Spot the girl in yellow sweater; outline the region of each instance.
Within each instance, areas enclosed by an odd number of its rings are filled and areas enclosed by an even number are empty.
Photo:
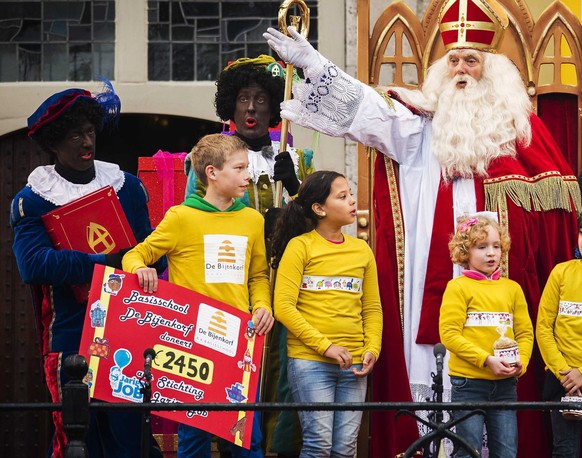
[[[273,238],[274,267],[278,267],[274,299],[274,315],[288,330],[287,344],[288,354],[288,377],[295,402],[364,402],[366,393],[366,377],[371,372],[380,352],[382,328],[382,317],[375,260],[372,251],[365,242],[342,233],[342,226],[352,223],[356,216],[355,202],[345,176],[331,171],[318,171],[306,178],[299,189],[297,198],[289,203],[278,220]],[[303,411],[299,413],[303,439],[301,457],[354,456],[362,411]]]
[[[443,296],[440,312],[439,327],[441,341],[450,352],[449,373],[451,380],[451,401],[456,402],[512,402],[517,400],[516,379],[525,372],[533,347],[533,330],[522,288],[514,281],[501,277],[499,267],[501,259],[509,250],[510,242],[507,232],[491,219],[483,216],[459,217],[457,229],[449,244],[452,261],[464,268],[461,275],[449,282]],[[456,424],[456,432],[465,439],[481,454],[483,429],[486,424],[489,452],[490,458],[515,457],[517,453],[517,422],[515,410],[487,411],[486,416],[474,415]],[[519,354],[517,361],[494,353],[494,344],[504,332],[506,340],[516,340]],[[461,457],[469,456],[466,450],[460,450],[456,456]],[[454,414],[459,418],[469,412],[459,411]]]
[[[544,289],[539,305],[536,328],[537,342],[547,370],[544,388],[544,399],[550,401],[560,401],[562,396],[582,396],[582,259],[575,259],[557,265],[552,271]],[[559,411],[551,411],[551,417],[553,436],[553,457],[578,457],[581,429],[580,422],[563,417]],[[578,218],[578,248],[582,252],[582,214]]]

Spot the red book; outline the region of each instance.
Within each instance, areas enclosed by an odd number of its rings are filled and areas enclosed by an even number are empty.
[[[100,189],[68,203],[42,216],[42,220],[47,230],[55,249],[65,249],[81,251],[86,253],[105,254],[116,252],[124,248],[132,247],[137,243],[114,189],[110,185]],[[82,301],[87,300],[89,288],[89,284],[79,286],[74,288],[77,300]]]

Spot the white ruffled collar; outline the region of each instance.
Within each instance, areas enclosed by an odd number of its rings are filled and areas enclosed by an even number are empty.
[[[274,158],[279,152],[280,148],[280,142],[276,141],[272,141],[272,147],[274,152],[273,157],[265,157],[260,150],[256,151],[249,149],[248,160],[249,158],[248,170],[252,181],[256,184],[261,176],[266,174],[270,177],[270,181],[273,182],[274,166],[275,161]],[[298,165],[298,156],[296,153],[295,148],[289,147],[288,149],[297,171]]]
[[[125,180],[125,176],[117,164],[94,160],[96,174],[95,178],[90,182],[86,184],[76,184],[68,181],[58,174],[55,170],[54,165],[40,166],[34,169],[29,176],[27,184],[35,194],[56,205],[60,206],[90,193],[108,185],[112,186],[116,193],[123,187]]]

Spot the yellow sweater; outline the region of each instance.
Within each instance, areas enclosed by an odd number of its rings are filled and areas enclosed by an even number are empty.
[[[484,364],[487,357],[494,354],[493,349],[494,342],[500,337],[497,326],[503,323],[510,323],[504,335],[517,341],[524,375],[531,356],[533,345],[533,327],[528,312],[527,304],[521,287],[514,281],[504,278],[497,280],[476,280],[462,275],[450,281],[443,296],[440,312],[439,327],[441,341],[451,353],[449,363],[449,375],[476,379],[495,380],[503,379],[505,377],[494,375]]]
[[[122,263],[124,270],[133,273],[139,268],[150,265],[162,256],[167,255],[169,270],[169,281],[226,303],[246,312],[261,308],[271,311],[269,282],[264,239],[264,219],[257,211],[247,208],[230,212],[208,212],[182,205],[178,205],[170,208],[153,233],[124,256]]]
[[[346,235],[343,243],[335,244],[324,239],[315,230],[292,239],[285,250],[277,272],[274,307],[276,318],[289,330],[287,344],[289,357],[333,363],[337,361],[322,356],[331,344],[346,347],[352,355],[354,363],[361,363],[363,354],[368,351],[378,358],[381,346],[382,322],[382,311],[380,303],[376,267],[373,253],[365,242]]]
[[[563,376],[558,372],[571,368],[577,368],[582,369],[582,260],[573,260],[559,264],[552,270],[545,287],[539,305],[536,328],[537,340],[540,351],[547,368],[560,380]]]

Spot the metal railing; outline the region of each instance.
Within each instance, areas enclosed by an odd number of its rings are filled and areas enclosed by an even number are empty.
[[[450,428],[467,417],[493,410],[538,411],[563,410],[582,410],[582,402],[400,402],[328,403],[287,403],[273,402],[245,403],[241,410],[241,404],[223,403],[126,403],[103,402],[94,400],[89,403],[89,387],[82,381],[88,369],[85,358],[79,355],[72,355],[65,360],[64,368],[70,380],[62,389],[62,403],[0,403],[0,412],[15,411],[61,411],[67,442],[64,458],[84,458],[88,456],[84,438],[88,430],[90,411],[122,411],[139,412],[147,416],[150,412],[199,410],[214,411],[337,411],[343,410],[354,411],[397,411],[396,416],[407,415],[412,416],[431,429],[429,433],[421,437],[411,445],[401,457],[406,458],[415,456],[416,452],[425,450],[431,444],[438,446],[442,439],[448,438],[456,445],[466,448],[473,457],[480,457],[477,452],[469,448],[465,440],[456,435]],[[470,411],[465,416],[445,421],[441,420],[443,411]],[[415,416],[416,411],[430,412],[427,420]],[[147,456],[147,450],[142,450],[142,456]]]

